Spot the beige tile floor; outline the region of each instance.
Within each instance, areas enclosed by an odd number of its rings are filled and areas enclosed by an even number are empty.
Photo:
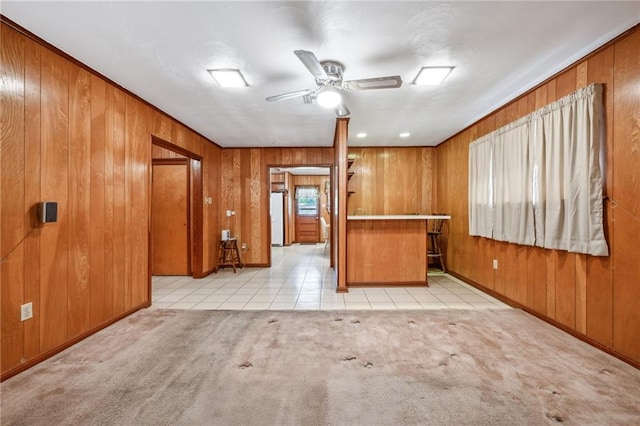
[[[323,245],[296,245],[288,247],[274,247],[272,253],[272,268],[244,268],[235,273],[230,269],[225,269],[202,279],[179,276],[155,276],[152,280],[152,309],[239,310],[361,310],[430,309],[510,309],[509,306],[446,274],[429,274],[430,287],[350,288],[348,293],[336,293],[332,279],[333,271],[329,266],[328,250],[323,254]]]

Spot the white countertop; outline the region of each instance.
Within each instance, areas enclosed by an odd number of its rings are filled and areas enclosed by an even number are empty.
[[[443,219],[447,220],[452,218],[448,215],[352,215],[347,217],[348,220],[424,220]]]

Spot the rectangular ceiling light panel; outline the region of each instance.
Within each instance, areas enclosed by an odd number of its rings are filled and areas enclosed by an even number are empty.
[[[446,77],[450,74],[454,67],[423,67],[420,71],[416,77],[413,82],[414,85],[438,85],[442,83]]]
[[[247,87],[248,84],[239,70],[235,69],[212,69],[208,71],[217,83],[222,87]]]

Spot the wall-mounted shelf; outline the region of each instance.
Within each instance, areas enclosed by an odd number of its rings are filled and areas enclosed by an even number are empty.
[[[271,192],[286,192],[286,187],[284,182],[272,182],[271,185]]]
[[[271,192],[284,192],[287,190],[284,173],[275,173],[271,174]]]
[[[347,183],[348,181],[348,184],[352,177],[356,174],[355,171],[350,170],[355,161],[355,158],[348,158],[347,161],[348,170],[347,173]],[[349,196],[355,193],[355,191],[347,190],[347,195]]]

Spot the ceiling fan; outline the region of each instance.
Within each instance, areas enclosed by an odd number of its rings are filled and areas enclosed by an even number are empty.
[[[350,112],[342,100],[340,91],[363,90],[394,88],[401,87],[402,81],[400,76],[392,76],[353,80],[343,81],[343,74],[344,66],[340,63],[333,61],[319,61],[313,52],[301,50],[296,50],[294,53],[314,77],[318,87],[314,89],[308,89],[267,97],[265,101],[274,102],[298,97],[302,97],[305,104],[311,104],[314,99],[322,106],[326,108],[334,108],[338,117],[348,116]]]

